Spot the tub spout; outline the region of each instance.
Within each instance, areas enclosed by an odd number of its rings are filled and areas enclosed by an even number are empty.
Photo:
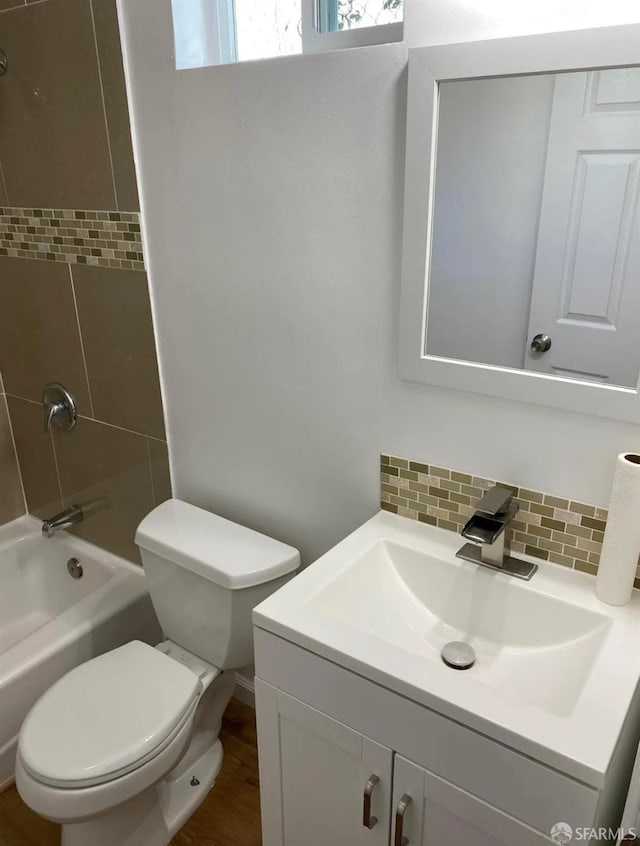
[[[76,504],[56,514],[51,518],[42,522],[42,535],[46,538],[51,538],[58,532],[69,528],[77,524],[83,520],[84,516],[82,508]]]

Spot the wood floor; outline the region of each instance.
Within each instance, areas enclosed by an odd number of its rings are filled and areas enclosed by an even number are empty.
[[[201,806],[171,842],[171,846],[261,846],[257,748],[254,711],[233,698],[226,711],[220,736],[224,749],[224,763],[216,784]],[[0,846],[60,846],[60,830],[58,826],[40,818],[23,804],[14,786],[0,795]]]

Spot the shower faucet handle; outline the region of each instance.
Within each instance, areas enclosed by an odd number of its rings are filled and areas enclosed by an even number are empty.
[[[49,433],[53,424],[62,431],[71,431],[77,424],[77,411],[75,402],[72,396],[61,384],[53,382],[46,385],[43,391],[44,433]]]

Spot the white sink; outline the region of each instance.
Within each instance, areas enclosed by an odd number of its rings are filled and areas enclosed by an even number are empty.
[[[604,605],[595,598],[593,577],[543,561],[529,583],[454,557],[464,540],[455,534],[380,512],[254,610],[254,625],[291,641],[590,784],[601,785],[640,678],[640,595],[622,609]],[[451,669],[441,660],[441,648],[452,639],[469,643],[476,652],[476,663],[466,671]]]
[[[497,578],[494,571],[445,559],[386,540],[380,540],[310,599],[309,605],[328,617],[426,659],[440,663],[442,647],[450,641],[464,641],[473,646],[477,659],[473,667],[466,671],[472,680],[497,688],[505,694],[560,715],[570,714],[605,639],[611,620],[604,615],[532,590],[520,581],[512,578]]]

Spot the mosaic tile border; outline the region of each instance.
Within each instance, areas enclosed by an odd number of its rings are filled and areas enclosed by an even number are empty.
[[[381,508],[392,513],[458,533],[473,512],[477,503],[489,488],[498,484],[513,491],[520,508],[507,533],[512,552],[528,555],[596,575],[608,513],[606,509],[533,490],[395,456],[380,455],[381,483]],[[640,566],[634,586],[640,588]]]
[[[135,212],[128,212],[0,207],[0,256],[92,265],[119,269],[144,270],[140,222],[140,215]]]

